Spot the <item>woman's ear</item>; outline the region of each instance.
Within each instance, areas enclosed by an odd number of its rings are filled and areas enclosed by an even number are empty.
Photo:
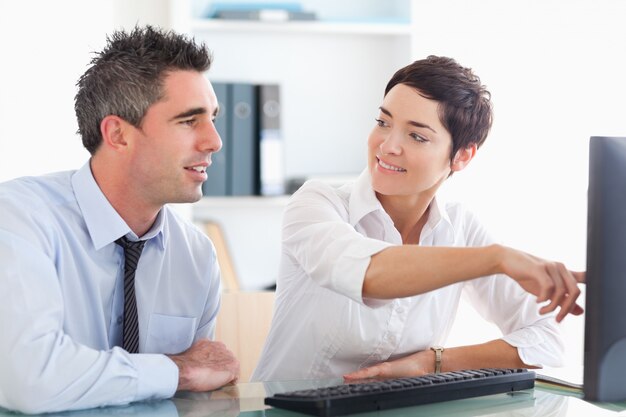
[[[104,145],[117,151],[123,149],[127,144],[124,132],[126,127],[126,122],[118,116],[108,115],[101,121],[100,128]]]
[[[475,143],[465,148],[459,149],[456,153],[451,163],[451,171],[455,172],[463,170],[469,163],[475,155],[477,150],[477,146]]]

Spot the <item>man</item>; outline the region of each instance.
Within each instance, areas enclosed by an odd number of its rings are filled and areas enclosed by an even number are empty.
[[[212,153],[219,151],[222,143],[213,123],[218,110],[217,98],[203,74],[210,67],[211,59],[206,47],[175,33],[148,27],[114,33],[79,81],[75,105],[81,139],[92,157],[80,170],[20,179],[0,184],[0,406],[29,413],[35,413],[128,403],[133,401],[171,397],[176,390],[207,391],[237,380],[239,363],[223,344],[207,340],[213,335],[219,304],[219,270],[213,245],[199,230],[176,216],[165,204],[199,201]]]

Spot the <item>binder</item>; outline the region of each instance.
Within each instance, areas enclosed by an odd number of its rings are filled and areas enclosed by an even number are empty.
[[[230,84],[215,82],[212,85],[218,100],[219,110],[218,114],[215,120],[215,126],[220,136],[222,143],[222,147],[220,151],[211,155],[212,164],[207,170],[208,179],[203,183],[202,190],[204,196],[224,196],[230,194],[230,173],[228,172],[231,148],[230,129],[231,109],[230,96],[231,92]]]
[[[231,195],[258,195],[260,191],[259,158],[258,123],[257,89],[254,84],[236,83],[231,85],[232,90],[231,99],[231,106],[232,114],[230,126],[231,140],[231,149],[229,163],[230,167],[229,171],[231,183]]]
[[[260,194],[267,196],[281,195],[285,193],[285,184],[283,158],[283,142],[281,132],[281,117],[280,94],[279,85],[274,84],[258,85],[259,109],[260,116],[259,127],[259,146]]]
[[[214,82],[212,84],[218,100],[220,110],[215,120],[215,125],[222,141],[222,149],[212,155],[212,164],[207,170],[208,179],[202,186],[203,196],[283,195],[285,191],[283,152],[283,142],[281,124],[280,87],[276,84],[265,84]]]

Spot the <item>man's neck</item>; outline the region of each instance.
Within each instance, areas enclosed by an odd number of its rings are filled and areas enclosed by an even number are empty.
[[[105,169],[104,162],[92,157],[90,164],[92,174],[98,186],[111,205],[135,234],[140,237],[147,233],[153,225],[162,206],[152,205],[144,201],[139,197],[137,192],[128,183],[127,176],[120,175],[120,171],[107,164]]]

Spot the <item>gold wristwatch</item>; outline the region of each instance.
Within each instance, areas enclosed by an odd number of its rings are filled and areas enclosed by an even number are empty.
[[[438,374],[441,372],[442,354],[444,350],[444,348],[440,346],[432,346],[434,347],[429,348],[435,352],[435,373]]]

